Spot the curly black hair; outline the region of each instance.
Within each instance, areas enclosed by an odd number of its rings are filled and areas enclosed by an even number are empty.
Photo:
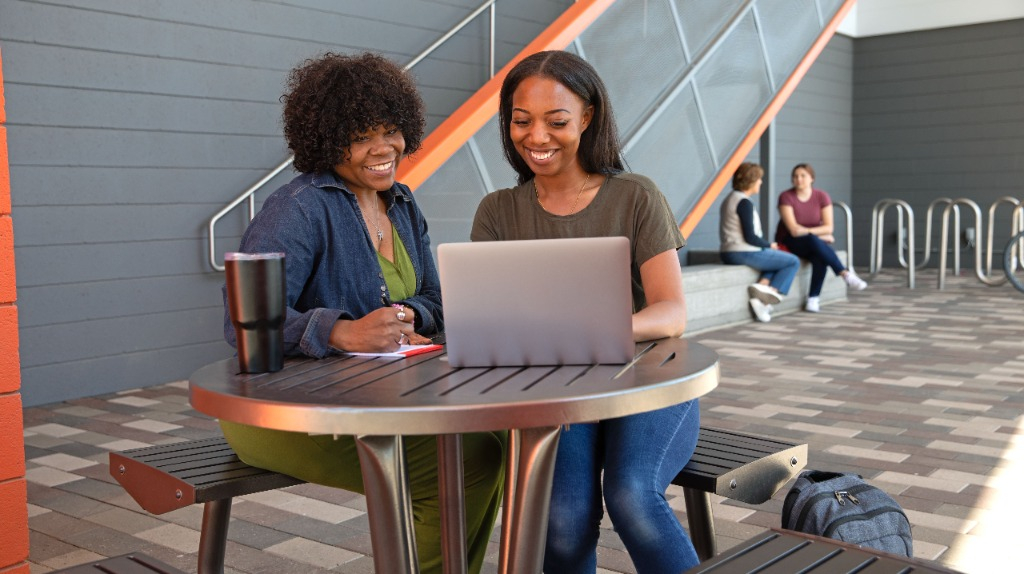
[[[353,136],[381,126],[393,126],[402,132],[405,142],[405,155],[411,154],[420,148],[425,124],[424,106],[413,79],[409,73],[382,56],[370,53],[351,56],[332,53],[327,53],[317,58],[307,60],[290,72],[287,82],[288,91],[282,96],[284,133],[288,146],[294,154],[294,168],[306,173],[331,171],[344,160]]]

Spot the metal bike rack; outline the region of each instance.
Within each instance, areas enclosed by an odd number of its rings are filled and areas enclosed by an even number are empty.
[[[834,205],[839,207],[843,212],[845,217],[846,231],[846,249],[847,255],[846,266],[850,271],[854,271],[853,264],[853,251],[852,212],[849,206],[845,203],[841,201],[835,201]]]
[[[972,209],[975,215],[975,227],[979,228],[983,222],[981,209],[976,202],[966,198],[959,198],[954,200],[944,209],[943,214],[939,255],[938,289],[944,289],[947,257],[949,216],[956,205],[967,205]],[[1007,281],[1007,277],[992,278],[989,273],[985,272],[982,267],[982,250],[981,242],[975,240],[975,273],[979,280],[988,285],[995,286]],[[958,256],[960,249],[960,241],[959,224],[954,233],[955,244],[954,253]]]
[[[1015,276],[1015,272],[1018,264],[1024,262],[1024,229],[1017,232],[1010,240],[1007,244],[1004,253],[1003,267],[1007,280],[1019,291],[1024,292],[1024,283]],[[1022,211],[1022,206],[1018,206],[1014,212],[1015,216]]]
[[[884,221],[885,211],[892,207],[896,207],[897,211],[898,243],[898,254],[900,265],[907,269],[908,277],[907,284],[912,290],[915,286],[915,266],[914,225],[913,209],[906,201],[895,199],[883,199],[877,203],[873,209],[872,218],[870,265],[869,270],[870,275],[874,276],[881,270],[882,264]]]
[[[988,211],[987,248],[986,265],[985,270],[987,275],[991,275],[992,271],[994,224],[995,213],[1000,204],[1005,204],[1013,205],[1013,211],[1011,217],[1011,221],[1012,227],[1011,236],[1015,235],[1022,229],[1024,229],[1024,212],[1021,208],[1022,202],[1013,197],[1005,196],[994,201]]]
[[[931,251],[932,229],[933,213],[936,207],[942,205],[947,205],[953,203],[953,199],[943,197],[936,199],[930,203],[926,213],[923,260],[917,264],[917,269],[922,269],[926,266],[930,259]],[[960,221],[960,212],[958,204],[953,206],[954,227],[959,231]],[[959,255],[957,254],[954,259],[954,266],[959,274]]]

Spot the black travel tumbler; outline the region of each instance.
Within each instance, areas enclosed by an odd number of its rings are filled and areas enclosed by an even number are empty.
[[[275,372],[282,369],[284,358],[283,330],[286,311],[285,257],[284,253],[226,253],[224,261],[229,312],[236,334],[239,365],[241,371],[247,373]]]

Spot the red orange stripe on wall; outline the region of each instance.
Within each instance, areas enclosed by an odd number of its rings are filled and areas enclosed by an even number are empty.
[[[679,228],[684,236],[688,237],[726,187],[736,169],[748,155],[761,136],[776,116],[802,79],[833,36],[837,28],[855,4],[856,0],[846,0],[831,22],[827,25],[798,65],[794,72],[783,84],[749,133],[744,138],[732,156],[725,162],[712,182],[692,209],[685,217]]]
[[[6,120],[4,108],[2,58],[0,53],[0,524],[4,525],[0,540],[0,572],[7,574],[28,574],[29,534],[27,520],[27,488],[25,477],[22,407],[20,392],[20,368],[18,350],[18,333],[13,238],[6,132],[3,124]]]

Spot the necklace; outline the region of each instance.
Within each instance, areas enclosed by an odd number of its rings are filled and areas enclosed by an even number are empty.
[[[566,215],[572,215],[576,212],[577,206],[583,191],[586,187],[592,174],[588,173],[584,182],[580,188],[576,196],[570,212]],[[540,198],[540,190],[536,178],[534,178],[535,193],[539,204],[546,210]]]
[[[376,234],[378,241],[378,247],[382,243],[384,236],[383,232],[379,225],[379,211],[377,207],[379,200],[379,196],[375,196],[375,200],[373,208],[374,218],[372,222],[376,230]]]

